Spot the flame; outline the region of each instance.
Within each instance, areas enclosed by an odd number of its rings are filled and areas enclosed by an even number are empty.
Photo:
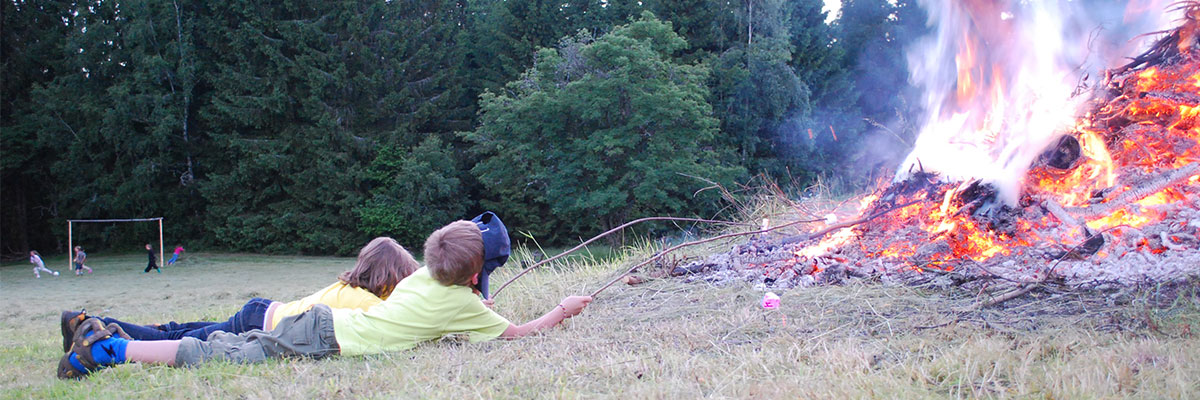
[[[1157,67],[1152,67],[1137,74],[1138,81],[1136,83],[1138,91],[1143,92],[1148,92],[1158,87],[1156,78],[1158,71]]]
[[[843,228],[827,238],[822,240],[816,245],[803,248],[795,253],[798,256],[807,257],[811,258],[826,255],[831,249],[843,246],[854,237],[853,231],[849,228]]]
[[[977,72],[977,68],[974,49],[975,44],[968,32],[964,29],[962,33],[963,39],[963,44],[959,53],[955,55],[955,62],[957,70],[957,99],[960,105],[968,103],[975,98],[977,90],[974,77]]]
[[[1104,142],[1097,132],[1082,124],[1076,127],[1076,133],[1081,149],[1081,156],[1085,161],[1064,176],[1059,176],[1046,170],[1036,170],[1031,173],[1032,180],[1035,184],[1035,191],[1055,198],[1058,203],[1064,206],[1079,206],[1086,205],[1094,192],[1113,186],[1118,176],[1114,171],[1113,159]]]
[[[1052,35],[1076,25],[1049,18],[1042,8],[1071,2],[1031,2],[1012,0],[928,0],[935,6],[931,20],[938,23],[937,40],[929,43],[932,57],[908,59],[914,65],[913,80],[927,88],[926,108],[932,111],[911,153],[890,187],[858,199],[858,216],[890,211],[864,225],[841,229],[813,245],[797,249],[785,265],[810,265],[819,272],[818,257],[837,257],[841,251],[859,251],[869,257],[898,261],[917,272],[933,268],[952,269],[958,260],[982,261],[1015,253],[1051,241],[1064,244],[1083,243],[1086,229],[1037,210],[1005,227],[992,226],[997,222],[973,216],[981,195],[975,183],[989,183],[1007,204],[1024,210],[1041,208],[1016,203],[1018,196],[1033,197],[1033,205],[1048,199],[1065,208],[1119,207],[1107,215],[1077,221],[1093,232],[1107,230],[1119,235],[1123,226],[1137,228],[1163,221],[1178,205],[1195,198],[1200,190],[1200,174],[1188,177],[1185,184],[1171,186],[1126,205],[1108,203],[1144,180],[1200,160],[1200,58],[1193,52],[1178,62],[1123,70],[1108,79],[1103,105],[1077,119],[1071,74],[1078,64],[1064,63],[1062,55],[1085,49],[1086,38],[1069,41]],[[1079,158],[1066,170],[1030,166],[1040,153],[1061,135],[1072,135],[1079,143]],[[1162,0],[1132,0],[1125,18],[1142,18],[1161,7]],[[923,179],[908,180],[912,171],[933,171],[947,181],[931,183]],[[1200,4],[1187,11],[1197,14],[1190,32],[1200,31]],[[906,182],[917,182],[912,190],[902,187]],[[1167,250],[1161,246],[1149,250],[1157,254]],[[1138,252],[1151,246],[1143,239]],[[936,62],[952,58],[955,63]]]
[[[1187,131],[1188,130],[1195,132],[1200,125],[1197,123],[1197,119],[1200,118],[1200,106],[1191,107],[1186,105],[1181,105],[1179,108],[1179,120],[1174,124],[1170,128]]]
[[[795,252],[796,256],[801,257],[807,257],[811,258],[826,255],[831,249],[838,248],[844,245],[854,238],[853,230],[849,228],[844,228],[839,230],[832,235],[820,241],[817,245],[809,246]],[[859,201],[856,213],[860,215],[879,198],[879,194],[871,194],[862,197]]]
[[[1141,214],[1131,213],[1127,210],[1123,208],[1118,210],[1109,216],[1089,221],[1085,224],[1090,228],[1097,231],[1116,226],[1124,225],[1134,227],[1138,227],[1150,222],[1150,218]]]
[[[1070,60],[1088,49],[1065,39],[1076,27],[1063,21],[1058,15],[1069,15],[1068,10],[1057,10],[1068,5],[1008,0],[930,0],[931,21],[938,23],[935,38],[916,47],[929,52],[920,57],[909,56],[913,81],[926,89],[925,108],[930,111],[930,118],[921,129],[914,148],[898,171],[896,181],[906,180],[918,164],[950,181],[979,180],[995,184],[1006,203],[1015,205],[1028,167],[1044,148],[1070,126],[1073,112],[1082,99],[1071,97],[1076,85],[1069,72],[1079,64]],[[938,60],[954,59],[953,69]]]

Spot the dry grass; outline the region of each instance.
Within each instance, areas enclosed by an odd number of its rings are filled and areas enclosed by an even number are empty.
[[[189,253],[183,266],[143,275],[139,256],[95,258],[96,275],[34,279],[25,264],[0,267],[0,284],[5,304],[0,310],[0,387],[3,398],[214,398],[327,398],[332,397],[501,398],[936,398],[959,397],[1020,398],[1195,398],[1200,391],[1200,341],[1189,333],[1200,325],[1196,296],[1191,289],[1155,296],[1134,293],[1108,298],[1096,295],[1047,295],[997,310],[964,314],[953,311],[976,300],[967,294],[863,283],[787,291],[780,310],[764,310],[757,305],[763,294],[746,287],[716,287],[656,279],[635,287],[621,284],[603,293],[584,314],[545,334],[520,340],[469,344],[454,340],[428,344],[407,352],[323,360],[284,360],[255,365],[214,364],[191,370],[133,364],[107,369],[81,382],[56,380],[52,372],[60,355],[57,316],[60,309],[79,308],[136,321],[228,317],[251,295],[290,300],[324,286],[353,261],[339,258],[293,258]],[[551,309],[562,296],[590,292],[641,256],[614,262],[578,259],[568,265],[536,271],[516,283],[498,298],[497,311],[519,323]],[[498,283],[517,272],[516,262],[493,277]]]

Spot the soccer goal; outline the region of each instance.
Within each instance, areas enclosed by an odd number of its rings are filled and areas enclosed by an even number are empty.
[[[163,217],[157,217],[155,218],[110,219],[84,219],[74,220],[68,219],[68,271],[73,269],[72,261],[74,258],[73,233],[73,224],[78,223],[104,223],[127,222],[151,222],[158,221],[159,244],[160,256],[159,265],[164,267],[164,263],[163,232]]]

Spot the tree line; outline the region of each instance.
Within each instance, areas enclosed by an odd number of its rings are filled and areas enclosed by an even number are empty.
[[[0,1],[2,73],[0,111],[3,253],[65,251],[65,219],[165,216],[168,242],[199,243],[211,248],[269,253],[350,254],[372,235],[389,235],[412,247],[442,223],[496,209],[513,229],[548,244],[570,241],[651,214],[716,216],[723,205],[714,183],[731,187],[757,174],[803,185],[819,177],[841,176],[866,162],[861,152],[874,129],[909,112],[903,46],[924,32],[925,16],[912,0],[847,0],[831,24],[820,0],[470,0],[106,1]],[[103,246],[146,240],[136,226],[112,225],[80,231],[81,241]],[[892,133],[900,147],[906,137]]]

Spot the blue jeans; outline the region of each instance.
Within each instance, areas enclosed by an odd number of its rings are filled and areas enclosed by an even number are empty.
[[[179,253],[175,253],[172,257],[167,263],[169,265],[171,265],[176,262],[179,256]]]
[[[264,298],[253,298],[245,304],[241,310],[224,322],[207,322],[203,321],[195,322],[178,323],[174,321],[155,327],[129,323],[112,318],[100,318],[105,324],[116,323],[131,337],[136,340],[176,340],[186,337],[191,337],[204,341],[212,332],[221,331],[235,334],[257,329],[263,329],[263,320],[268,307],[272,301]]]

